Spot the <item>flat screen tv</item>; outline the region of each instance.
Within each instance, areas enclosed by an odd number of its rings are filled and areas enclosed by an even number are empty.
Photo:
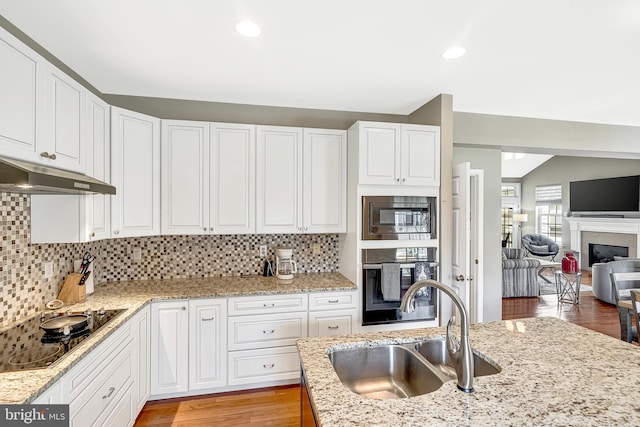
[[[570,182],[570,212],[636,212],[640,211],[640,175],[634,176],[619,177]]]

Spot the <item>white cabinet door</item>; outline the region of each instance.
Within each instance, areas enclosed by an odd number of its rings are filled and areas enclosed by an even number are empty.
[[[46,61],[3,29],[0,29],[0,154],[25,160],[40,161],[38,147],[39,141],[44,135],[43,130],[45,97],[44,80]]]
[[[359,145],[359,184],[378,184],[392,185],[400,183],[400,147],[401,133],[400,124],[367,122],[359,122],[359,129],[358,133]]]
[[[152,303],[151,340],[151,395],[179,392],[188,391],[189,368],[188,361],[188,329],[189,325],[187,300]]]
[[[226,329],[227,303],[226,298],[220,299],[197,299],[189,301],[189,389],[194,390],[225,386],[227,382],[227,342]]]
[[[161,217],[162,227],[162,234],[204,234],[209,232],[209,195],[208,172],[209,134],[209,123],[203,122],[197,122],[162,120],[162,198],[162,213]]]
[[[415,125],[403,125],[402,126],[401,151],[401,183],[408,185],[438,186],[440,179],[440,141],[439,128],[435,126]]]
[[[85,132],[84,127],[86,107],[85,98],[87,90],[73,79],[52,65],[48,63],[46,78],[46,127],[44,151],[41,155],[45,164],[54,167],[85,173]]]
[[[298,128],[263,126],[257,126],[258,139],[257,144],[257,210],[257,233],[298,233],[302,231],[301,205],[302,201],[302,129]]]
[[[255,170],[256,154],[255,125],[212,123],[211,128],[210,170],[210,223],[214,234],[255,234],[255,191],[256,185]]]
[[[132,332],[134,339],[132,344],[133,348],[132,355],[133,377],[133,381],[131,393],[133,404],[134,419],[142,409],[146,403],[150,395],[150,330],[151,318],[149,305],[147,305],[130,320]]]
[[[59,404],[63,403],[61,387],[61,383],[62,382],[58,381],[46,389],[43,393],[31,402],[33,404]]]
[[[112,166],[111,171],[111,182],[116,188],[117,193],[112,199],[112,237],[126,237],[156,235],[160,235],[160,119],[116,107],[111,107]]]
[[[111,147],[110,140],[110,106],[93,94],[88,93],[86,105],[86,174],[105,182],[110,182],[111,165],[110,156]],[[85,226],[82,234],[86,235],[85,240],[98,240],[109,238],[111,233],[110,221],[111,215],[111,195],[96,194],[85,196]]]
[[[304,140],[303,155],[304,159],[303,172],[304,176],[303,205],[303,231],[313,233],[341,233],[346,232],[346,179],[347,151],[346,132],[339,130],[304,129]]]

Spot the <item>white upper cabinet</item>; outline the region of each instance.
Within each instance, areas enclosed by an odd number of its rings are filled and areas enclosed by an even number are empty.
[[[340,233],[346,231],[346,187],[347,165],[347,151],[346,132],[341,130],[304,129],[303,157],[304,161],[303,174],[303,224],[305,232],[314,233]]]
[[[258,126],[257,168],[257,233],[325,233],[344,232],[346,227],[346,132],[338,130],[311,129]]]
[[[257,126],[257,210],[257,233],[298,233],[303,231],[302,226],[302,149],[303,136],[301,128],[266,126]]]
[[[86,174],[109,184],[111,179],[110,110],[109,105],[91,93],[87,94],[86,109]],[[111,215],[111,195],[95,194],[85,196],[86,214],[85,212],[86,226],[85,232],[88,240],[97,240],[109,238],[111,233],[110,221]]]
[[[209,230],[209,192],[208,183],[209,123],[201,122],[162,120],[162,216],[162,234],[206,234]]]
[[[25,160],[39,161],[38,142],[43,136],[45,93],[44,86],[46,61],[3,29],[0,29],[0,154]]]
[[[256,145],[255,125],[212,123],[210,136],[211,142],[209,159],[210,193],[210,225],[216,234],[250,234],[255,232]]]
[[[440,132],[437,126],[368,122],[357,122],[351,129],[351,135],[357,135],[359,183],[375,185],[399,185],[438,186],[440,171]]]
[[[46,118],[45,144],[40,152],[41,162],[53,167],[77,171],[83,173],[85,172],[85,108],[86,89],[74,80],[52,65],[48,63],[46,77],[46,106],[45,110]]]
[[[162,234],[239,234],[255,232],[255,125],[162,120]]]
[[[111,163],[111,184],[115,186],[117,194],[111,200],[112,206],[111,213],[112,237],[160,235],[160,119],[116,107],[111,107]]]

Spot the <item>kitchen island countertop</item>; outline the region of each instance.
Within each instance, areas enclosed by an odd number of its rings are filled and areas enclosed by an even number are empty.
[[[406,399],[377,400],[363,397],[346,389],[336,375],[327,356],[330,349],[382,343],[411,342],[429,336],[445,336],[444,328],[418,329],[299,340],[298,347],[311,398],[322,427],[337,426],[501,426],[505,425],[530,426],[552,425],[573,426],[640,425],[640,400],[636,394],[640,379],[640,347],[555,318],[536,318],[485,323],[471,325],[471,346],[502,366],[502,373],[473,379],[475,392],[468,394],[457,390],[455,380],[447,382],[435,392]],[[454,328],[455,334],[459,335],[459,328]]]
[[[357,289],[355,285],[339,273],[308,273],[296,275],[292,281],[281,281],[274,277],[252,276],[233,276],[187,279],[172,279],[142,280],[106,283],[96,285],[94,293],[87,296],[86,302],[65,306],[57,311],[83,311],[88,308],[95,310],[102,309],[127,309],[84,341],[49,368],[0,373],[0,404],[15,404],[31,402],[115,330],[151,301],[175,299],[213,298],[221,297],[269,295],[316,292],[352,290]]]

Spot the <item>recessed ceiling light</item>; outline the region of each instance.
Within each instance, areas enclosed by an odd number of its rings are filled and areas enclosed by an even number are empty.
[[[253,22],[248,20],[237,23],[236,27],[236,31],[240,34],[246,37],[256,37],[261,34],[261,30],[259,26]]]
[[[462,47],[458,46],[453,46],[442,53],[442,57],[445,59],[456,59],[461,57],[466,53],[466,49]]]

